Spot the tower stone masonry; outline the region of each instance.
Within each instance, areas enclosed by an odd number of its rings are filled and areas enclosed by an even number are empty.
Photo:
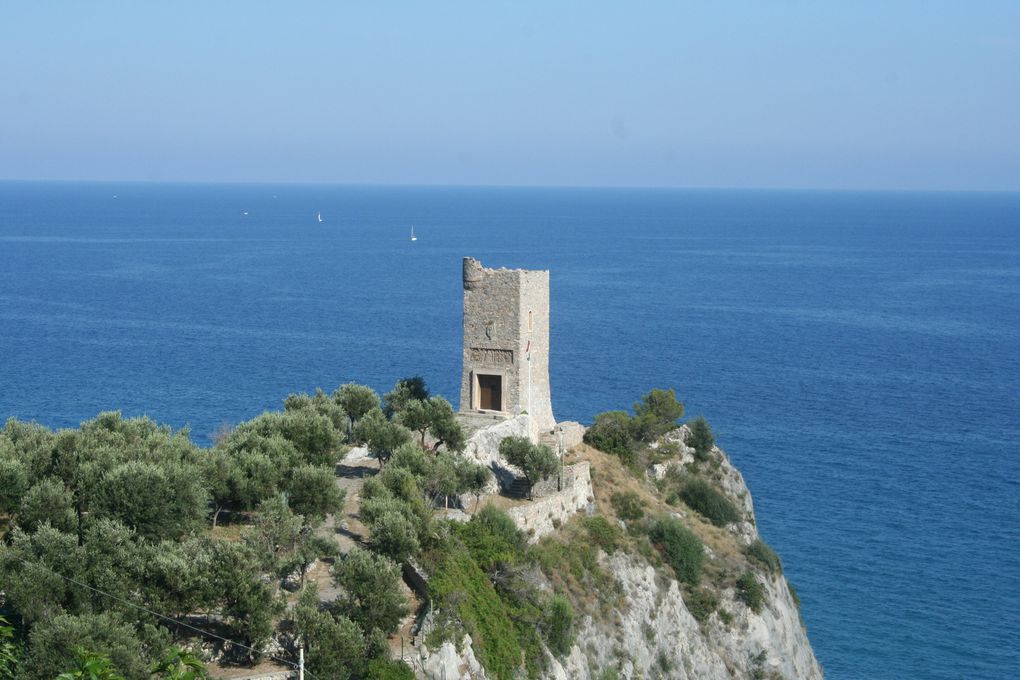
[[[463,371],[462,376],[460,410],[465,413],[495,413],[513,417],[527,412],[539,430],[548,431],[556,427],[551,405],[549,374],[549,276],[548,270],[485,269],[477,259],[466,257],[463,261],[464,317]]]

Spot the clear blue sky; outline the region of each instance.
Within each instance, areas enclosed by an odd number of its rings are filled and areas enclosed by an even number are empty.
[[[648,2],[184,2],[9,2],[0,5],[0,178],[381,183],[854,188],[1020,189],[1020,0],[955,2],[748,1]]]

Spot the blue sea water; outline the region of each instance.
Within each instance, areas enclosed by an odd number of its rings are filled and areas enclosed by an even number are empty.
[[[355,380],[385,391],[400,377],[421,373],[434,390],[456,402],[460,371],[461,257],[472,254],[487,265],[551,269],[553,402],[557,418],[589,421],[600,411],[628,406],[652,386],[675,386],[691,415],[704,413],[752,488],[763,536],[777,548],[802,599],[811,642],[829,678],[1020,678],[1020,194],[872,193],[19,183],[0,183],[0,414],[64,428],[110,408],[189,428],[204,443],[219,423],[246,420],[293,393]]]

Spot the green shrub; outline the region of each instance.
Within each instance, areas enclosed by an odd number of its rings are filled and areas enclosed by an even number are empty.
[[[436,609],[452,612],[472,638],[476,656],[491,677],[501,680],[512,680],[523,661],[523,651],[513,622],[506,606],[484,573],[466,548],[452,540],[448,545],[435,553],[436,563],[428,587]]]
[[[598,414],[593,425],[584,433],[584,442],[603,452],[619,456],[628,466],[635,461],[635,442],[633,436],[633,428],[630,416],[624,411],[611,411]]]
[[[687,442],[694,450],[696,460],[703,462],[709,460],[711,451],[715,443],[714,436],[710,427],[702,415],[687,423],[690,430],[690,435]]]
[[[382,658],[378,658],[368,663],[362,677],[366,680],[414,680],[415,677],[413,672],[409,666],[400,661]]]
[[[764,588],[752,572],[746,572],[736,581],[737,593],[738,598],[756,613],[760,613],[764,603],[765,595]]]
[[[678,579],[686,583],[696,585],[699,579],[704,559],[704,548],[700,539],[676,519],[671,517],[662,517],[653,523],[649,532],[649,537],[662,554],[664,559],[673,569]]]
[[[611,503],[619,518],[628,521],[641,519],[644,515],[644,502],[636,492],[632,491],[614,493],[611,497]]]
[[[634,408],[636,416],[632,423],[634,435],[639,441],[650,442],[676,427],[678,419],[682,417],[684,411],[683,404],[676,399],[675,391],[671,389],[653,389],[644,396],[641,402],[635,403]]]
[[[757,539],[747,547],[745,551],[748,558],[752,561],[766,568],[769,573],[782,573],[782,566],[781,561],[778,555],[770,546],[760,539]]]
[[[660,651],[655,664],[661,673],[668,676],[674,669],[674,663],[664,651]]]
[[[543,636],[547,645],[554,655],[561,658],[569,654],[573,641],[572,633],[574,612],[568,600],[560,595],[555,595],[549,601],[546,608],[543,625]]]
[[[619,527],[612,525],[604,516],[594,516],[596,517],[585,518],[583,522],[591,542],[601,548],[608,554],[612,554],[617,548],[621,533]]]
[[[676,458],[680,452],[680,444],[675,441],[663,441],[658,446],[653,449],[649,449],[649,463],[661,463]]]
[[[683,599],[689,611],[699,623],[704,623],[717,608],[719,601],[717,596],[709,590],[702,588],[696,588],[685,593]]]
[[[3,616],[0,616],[0,678],[14,678],[19,665],[22,652],[20,645],[15,640],[15,630]]]
[[[680,493],[681,497],[687,505],[708,519],[716,526],[723,526],[741,519],[740,512],[728,498],[703,479],[695,478],[687,482]]]
[[[511,565],[517,563],[523,555],[525,540],[513,521],[505,512],[491,505],[487,505],[466,523],[454,525],[453,529],[468,549],[475,560],[482,569],[487,572],[499,565]]]

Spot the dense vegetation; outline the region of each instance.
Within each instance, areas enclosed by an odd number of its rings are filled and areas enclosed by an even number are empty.
[[[647,457],[649,446],[663,435],[677,427],[677,422],[684,414],[683,404],[677,400],[674,390],[653,389],[634,405],[634,414],[630,415],[625,411],[609,411],[597,415],[594,423],[585,434],[584,441],[599,450],[619,456],[624,463],[633,468],[638,467],[643,469],[641,453]]]
[[[487,471],[453,456],[465,441],[448,402],[428,395],[422,380],[401,381],[382,401],[369,387],[347,384],[332,393],[290,395],[279,412],[266,412],[234,428],[220,429],[211,448],[199,448],[185,430],[175,432],[146,418],[124,418],[117,412],[104,413],[74,429],[56,431],[11,419],[0,430],[0,583],[4,584],[0,612],[11,623],[0,625],[0,678],[51,679],[60,673],[86,673],[89,667],[123,678],[176,677],[166,660],[174,642],[197,643],[193,627],[233,641],[222,646],[226,662],[244,663],[257,660],[281,618],[292,617],[307,644],[322,643],[344,653],[315,655],[333,677],[390,675],[387,647],[378,640],[393,631],[406,610],[397,562],[417,550],[428,525],[429,501],[485,486]],[[376,482],[376,513],[371,522],[370,552],[354,550],[335,563],[334,577],[342,596],[322,604],[308,583],[295,608],[287,609],[286,576],[304,586],[306,567],[317,558],[337,559],[341,549],[324,523],[344,507],[344,494],[336,484],[335,463],[355,443],[365,443],[382,464],[396,454],[415,461],[424,474],[421,498],[391,475]],[[413,426],[418,446],[410,445],[411,433],[402,422]],[[397,488],[400,501],[385,498]],[[419,447],[428,440],[428,455]]]
[[[407,666],[391,660],[390,641],[415,616],[430,647],[471,636],[475,654],[493,678],[535,677],[572,648],[577,611],[598,618],[622,596],[615,578],[603,565],[603,555],[622,551],[638,555],[680,580],[689,610],[704,624],[716,611],[727,622],[715,586],[728,582],[751,610],[761,610],[765,591],[755,572],[780,573],[779,557],[760,540],[739,552],[739,570],[712,560],[701,525],[712,530],[743,519],[736,503],[721,490],[712,432],[702,418],[691,421],[686,442],[662,437],[675,429],[684,409],[672,390],[651,390],[632,410],[601,413],[584,438],[635,473],[629,485],[607,494],[595,516],[579,516],[533,546],[504,511],[479,503],[492,472],[461,454],[467,440],[450,405],[417,377],[402,380],[385,396],[356,384],[287,397],[282,409],[217,432],[212,447],[197,447],[186,430],[173,431],[150,420],[106,412],[74,429],[56,431],[11,419],[0,432],[0,680],[206,678],[199,656],[213,651],[221,663],[249,664],[264,657],[270,638],[276,638],[276,660],[294,662],[299,644],[305,647],[310,678],[403,679],[414,677]],[[378,463],[378,472],[363,480],[354,517],[360,525],[354,548],[336,541],[346,499],[336,478],[336,465],[352,446],[363,446]],[[506,438],[499,447],[502,458],[522,471],[529,488],[556,472],[561,462],[548,448],[520,438]],[[677,458],[684,444],[694,449],[694,463],[671,466],[656,486],[645,479],[648,466]],[[337,594],[325,598],[321,574],[309,578],[309,566],[332,563],[327,583]],[[404,577],[415,570],[426,577],[428,590],[411,595]],[[693,524],[668,507],[681,502],[707,521]],[[451,521],[443,511],[451,506],[474,510],[469,521]]]

